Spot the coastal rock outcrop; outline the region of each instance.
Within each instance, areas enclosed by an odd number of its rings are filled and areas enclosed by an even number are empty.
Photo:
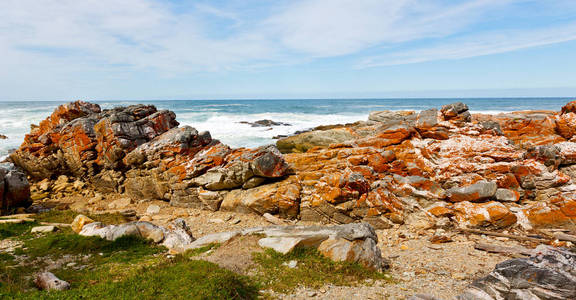
[[[224,193],[237,189],[250,189],[286,176],[290,169],[275,146],[265,146],[254,149],[233,149],[213,139],[209,132],[200,132],[189,126],[178,127],[175,114],[167,110],[157,110],[153,105],[134,105],[103,110],[96,104],[77,101],[57,107],[53,114],[28,134],[20,148],[10,155],[10,160],[22,168],[36,181],[55,180],[61,176],[68,176],[89,184],[91,188],[101,192],[125,193],[135,200],[148,199],[160,199],[168,201],[177,206],[218,209]],[[222,197],[207,197],[205,191],[222,191]]]
[[[288,218],[344,224],[363,220],[381,228],[412,221],[412,215],[424,214],[434,222],[434,218],[449,218],[456,226],[477,227],[503,227],[518,225],[527,228],[542,226],[569,225],[576,220],[576,145],[572,133],[576,102],[568,103],[561,112],[539,111],[506,113],[494,115],[471,114],[467,105],[456,103],[417,112],[403,111],[372,112],[367,120],[345,125],[326,126],[277,140],[277,147],[269,145],[253,149],[234,149],[216,140],[207,132],[200,132],[189,126],[178,127],[174,113],[145,105],[139,105],[103,110],[97,105],[79,101],[61,106],[26,137],[21,147],[9,159],[25,170],[35,183],[48,179],[50,189],[63,193],[91,189],[101,192],[125,194],[134,200],[155,199],[169,201],[172,206],[264,214],[275,214]],[[34,199],[41,199],[48,191],[37,183],[34,187]],[[57,183],[61,175],[69,176],[66,184]]]

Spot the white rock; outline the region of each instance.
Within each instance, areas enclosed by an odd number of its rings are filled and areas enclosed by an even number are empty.
[[[58,278],[52,273],[48,272],[45,272],[38,275],[34,281],[37,287],[42,290],[56,290],[61,291],[70,289],[70,285],[69,283]]]
[[[38,227],[34,227],[31,229],[31,233],[46,233],[53,232],[57,229],[56,228],[55,226],[36,226]]]
[[[158,214],[160,211],[160,207],[157,205],[153,205],[155,204],[148,206],[147,211],[146,209],[146,214],[151,215]]]

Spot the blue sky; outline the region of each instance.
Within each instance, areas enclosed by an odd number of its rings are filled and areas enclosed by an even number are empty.
[[[385,97],[576,96],[576,0],[570,0],[199,0],[1,0],[0,5],[0,100],[137,99],[296,98]]]

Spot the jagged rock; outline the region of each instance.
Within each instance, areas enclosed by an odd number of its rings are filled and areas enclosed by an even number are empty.
[[[469,109],[467,105],[461,102],[456,102],[458,103],[454,103],[442,106],[441,112],[445,120],[452,120],[464,122],[469,122],[471,119],[471,115]]]
[[[491,198],[494,196],[497,190],[497,184],[493,182],[482,181],[468,186],[462,187],[453,188],[446,191],[448,197],[451,202],[456,202],[469,201],[471,202],[483,200]]]
[[[0,213],[5,212],[11,209],[19,207],[27,207],[31,204],[30,193],[30,186],[26,174],[11,163],[0,163]]]
[[[549,246],[540,245],[536,249],[536,254],[528,258],[519,258],[505,261],[498,264],[492,272],[485,277],[475,280],[457,299],[463,300],[494,299],[540,299],[553,300],[576,299],[576,254],[565,249],[554,248]]]
[[[415,112],[411,111],[374,111],[369,114],[368,120],[376,122],[380,122],[383,123],[391,125],[389,126],[405,123],[411,124],[415,122],[417,116]]]
[[[50,291],[50,290],[61,291],[70,289],[70,285],[68,282],[58,279],[53,273],[49,272],[44,272],[37,275],[34,281],[35,285],[41,290],[45,290]]]

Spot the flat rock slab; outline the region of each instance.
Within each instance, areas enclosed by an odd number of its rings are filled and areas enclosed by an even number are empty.
[[[40,226],[34,227],[31,229],[31,233],[48,233],[56,231],[57,227],[50,225],[46,226]]]
[[[260,235],[264,236],[258,242],[259,246],[272,249],[283,254],[289,253],[296,247],[310,247],[317,248],[323,255],[336,261],[352,261],[373,269],[382,270],[383,260],[380,250],[377,246],[378,239],[373,227],[366,223],[353,223],[344,225],[330,226],[281,226],[257,227],[234,231],[211,234],[202,237],[185,247],[186,250],[196,249],[216,243],[225,243],[236,237],[250,235]]]

